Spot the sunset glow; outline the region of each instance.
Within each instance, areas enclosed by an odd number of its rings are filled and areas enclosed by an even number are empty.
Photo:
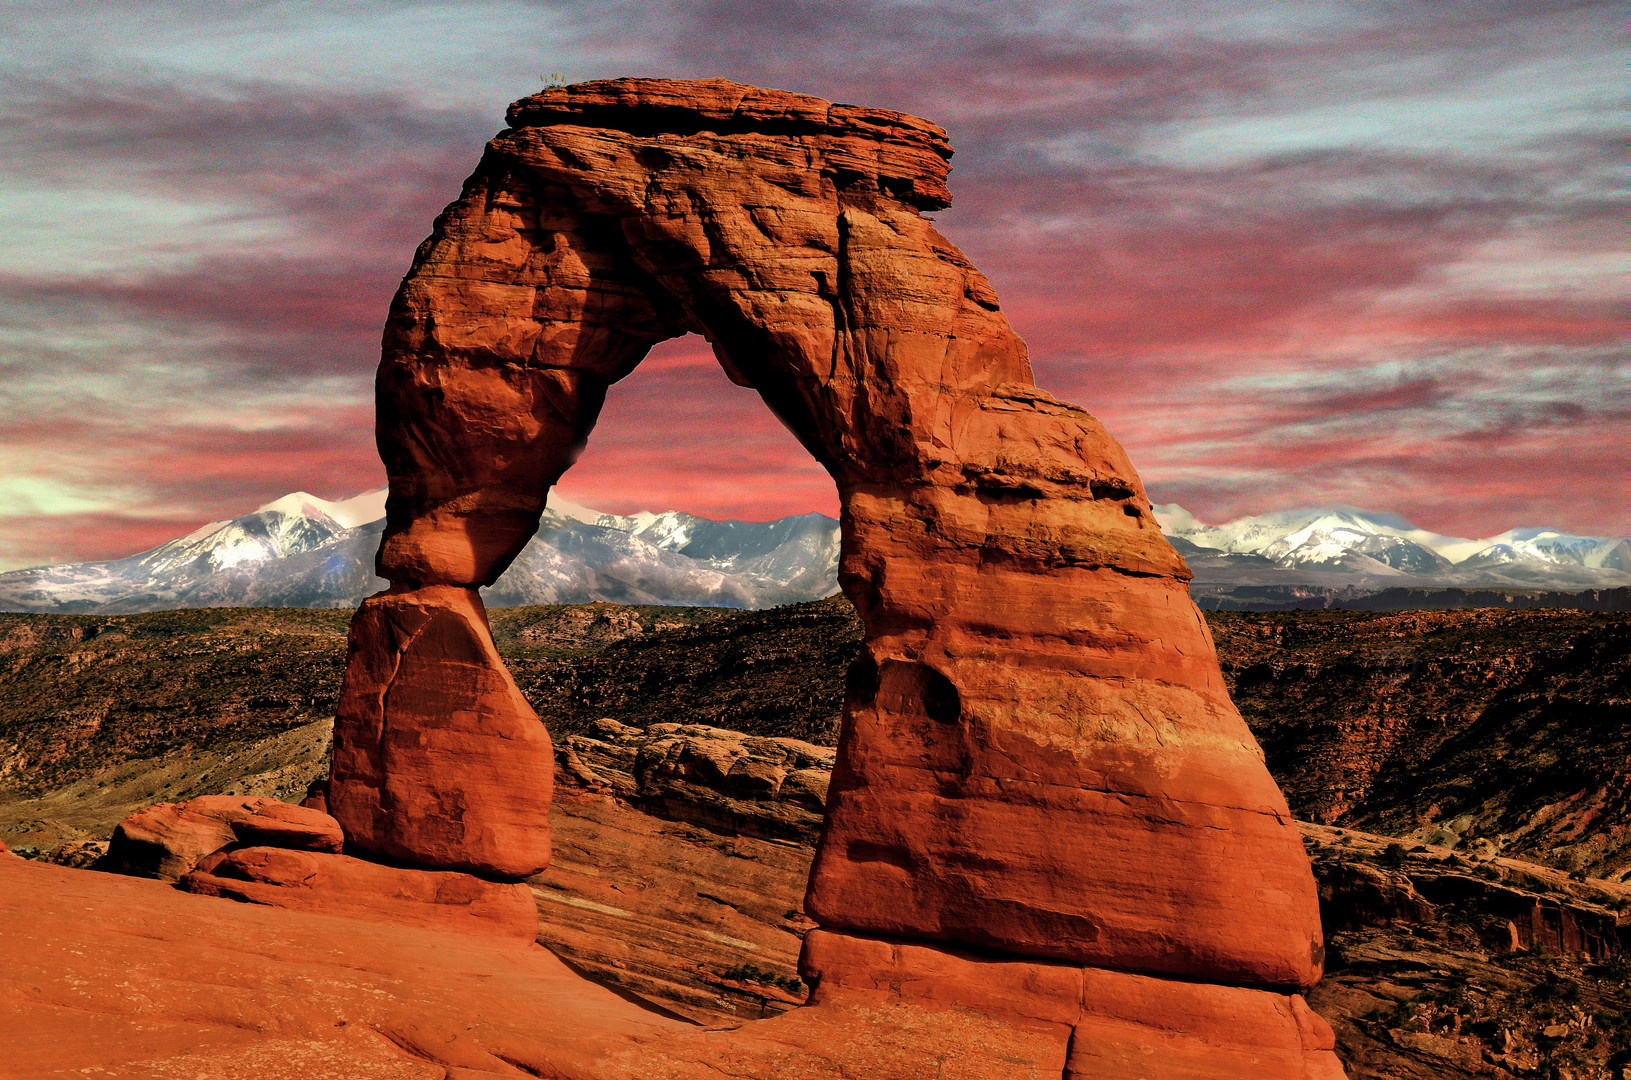
[[[0,569],[126,555],[298,489],[337,499],[383,482],[372,434],[372,377],[385,310],[414,249],[502,123],[504,106],[559,69],[573,81],[622,75],[719,76],[929,116],[952,134],[954,205],[936,223],[989,276],[1045,390],[1089,408],[1124,443],[1156,502],[1180,504],[1203,520],[1330,502],[1395,512],[1436,533],[1477,537],[1536,523],[1596,536],[1629,533],[1624,456],[1631,434],[1623,343],[1623,212],[1614,182],[1623,66],[1617,5],[1250,3],[1228,7],[1165,3],[934,4],[855,0],[761,3],[194,4],[9,4],[0,15],[0,365]],[[749,391],[728,383],[700,338],[666,343],[610,394],[602,422],[562,490],[577,502],[615,512],[668,509],[751,520],[837,507],[830,480]]]

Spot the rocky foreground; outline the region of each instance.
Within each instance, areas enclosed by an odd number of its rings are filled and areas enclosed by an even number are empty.
[[[573,968],[666,1015],[711,1027],[771,1016],[806,998],[795,964],[804,931],[803,895],[832,752],[822,709],[835,710],[852,625],[839,605],[745,614],[593,606],[494,612],[499,646],[558,737],[553,863],[528,883],[541,916],[541,940]],[[1624,821],[1609,811],[1578,830],[1558,869],[1498,855],[1514,835],[1463,818],[1435,844],[1310,824],[1301,827],[1319,878],[1328,940],[1327,974],[1310,1001],[1335,1027],[1351,1077],[1565,1076],[1619,1080],[1628,1058],[1624,883],[1588,880],[1579,852],[1602,852],[1617,876],[1612,830]],[[310,612],[220,611],[152,616],[19,619],[5,624],[0,689],[8,711],[13,785],[0,804],[0,832],[16,849],[85,867],[101,857],[116,824],[137,807],[225,792],[297,802],[326,767],[328,721],[311,718],[332,705],[344,619]],[[1507,741],[1493,771],[1467,770],[1461,796],[1521,808],[1515,776],[1555,775],[1556,746],[1615,745],[1616,668],[1600,649],[1622,631],[1614,616],[1530,612],[1503,638],[1503,615],[1476,613],[1389,615],[1318,613],[1212,616],[1224,668],[1292,794],[1315,786],[1282,763],[1302,759],[1315,775],[1359,777],[1373,809],[1389,791],[1400,821],[1412,826],[1402,789],[1415,761],[1456,760],[1490,732]],[[1585,796],[1548,794],[1543,805],[1601,800],[1590,754],[1572,754]],[[1301,715],[1307,736],[1298,744],[1280,719]],[[774,733],[778,711],[810,739]],[[119,889],[116,877],[85,874],[75,880]],[[698,720],[725,720],[760,733],[729,732]],[[17,790],[36,764],[47,782]],[[1497,723],[1522,709],[1542,722]],[[1460,719],[1448,732],[1433,729],[1437,715]],[[1402,679],[1418,664],[1434,677]]]
[[[8,960],[0,972],[0,1058],[9,1077],[99,1075],[156,1080],[295,1080],[318,1075],[390,1080],[531,1076],[576,1080],[798,1076],[835,1080],[850,1075],[842,1062],[863,1059],[885,1076],[941,1076],[949,1080],[1024,1080],[1063,1063],[1038,1057],[1048,1023],[1019,1017],[1007,1022],[909,1005],[895,992],[831,981],[819,1010],[802,1010],[749,1026],[691,1024],[589,983],[546,949],[515,938],[317,912],[271,908],[176,892],[163,882],[90,873],[0,855],[0,941]]]
[[[593,733],[562,739],[551,823],[557,853],[550,867],[527,883],[540,915],[539,941],[569,966],[653,1014],[716,1028],[777,1015],[808,999],[796,965],[803,936],[814,925],[801,911],[831,751],[799,740],[756,737],[700,725],[656,724],[644,730],[607,719]],[[1308,1000],[1336,1028],[1339,1052],[1353,1077],[1574,1077],[1578,1080],[1618,1080],[1631,1063],[1631,992],[1626,989],[1631,938],[1631,888],[1506,858],[1488,858],[1310,823],[1300,827],[1315,865],[1328,944],[1326,977]],[[127,821],[99,866],[174,879],[234,833],[230,823],[207,826],[172,807]],[[248,796],[218,802],[248,806],[264,800]],[[80,863],[100,845],[82,845],[78,850]]]

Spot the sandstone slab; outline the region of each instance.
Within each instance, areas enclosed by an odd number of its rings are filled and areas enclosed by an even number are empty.
[[[685,822],[655,817],[608,793],[590,792],[565,783],[558,785],[550,819],[555,852],[549,869],[529,880],[539,905],[539,941],[591,977],[710,1026],[774,1015],[785,1010],[791,997],[804,998],[802,987],[787,996],[773,990],[796,986],[800,936],[811,924],[798,914],[812,853],[808,846],[722,834]],[[747,964],[764,973],[754,983],[738,978]]]
[[[396,868],[339,854],[265,847],[242,847],[220,852],[205,859],[179,883],[188,892],[270,906],[385,920],[404,924],[484,934],[496,933],[531,942],[537,932],[537,913],[530,889],[523,883],[495,883],[464,873]]]
[[[8,1078],[35,1080],[81,1073],[158,1080],[184,1076],[198,1080],[408,1080],[517,1075],[512,1061],[551,1059],[549,1075],[585,1080],[596,1077],[594,1040],[657,1039],[685,1029],[580,979],[538,946],[505,935],[458,933],[386,920],[230,902],[178,891],[160,882],[0,858],[0,1061]]]

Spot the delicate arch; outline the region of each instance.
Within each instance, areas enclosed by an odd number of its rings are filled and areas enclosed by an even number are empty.
[[[584,445],[611,383],[631,372],[655,341],[693,331],[706,336],[733,381],[754,387],[834,477],[842,502],[841,586],[866,623],[863,654],[852,672],[828,814],[806,908],[820,924],[805,959],[816,974],[865,954],[862,935],[966,945],[1102,968],[1293,992],[1318,980],[1321,946],[1313,879],[1286,805],[1224,689],[1206,627],[1187,595],[1188,570],[1161,535],[1126,455],[1089,414],[1042,393],[988,283],[920,211],[948,206],[946,134],[920,119],[726,83],[621,80],[547,91],[521,101],[415,259],[391,309],[378,381],[378,442],[390,475],[389,521],[377,564],[394,589],[363,606],[343,705],[330,803],[355,843],[399,858],[515,875],[537,867],[512,857],[516,821],[542,828],[538,780],[523,796],[492,776],[511,767],[530,716],[487,645],[450,659],[492,683],[458,708],[477,719],[443,741],[467,756],[424,750],[423,728],[443,729],[448,702],[392,697],[391,678],[414,649],[447,652],[413,628],[446,606],[477,646],[486,632],[474,588],[493,581],[531,536],[548,491]],[[396,738],[408,780],[397,786],[380,748]],[[547,738],[529,765],[548,772]]]

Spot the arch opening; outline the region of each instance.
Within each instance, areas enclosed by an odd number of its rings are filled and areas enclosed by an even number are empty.
[[[586,448],[556,486],[560,496],[575,504],[618,515],[675,510],[714,520],[766,521],[814,512],[836,519],[839,505],[833,480],[750,389],[733,384],[702,337],[690,334],[658,343],[630,375],[611,386]]]

